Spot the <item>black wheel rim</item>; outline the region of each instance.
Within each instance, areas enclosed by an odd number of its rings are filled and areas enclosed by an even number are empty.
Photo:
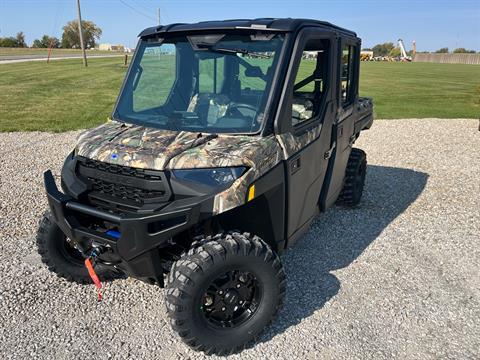
[[[60,251],[66,260],[73,264],[75,264],[79,266],[83,266],[84,262],[84,258],[79,250],[77,250],[68,238],[64,236],[62,236],[60,247]]]
[[[251,272],[236,270],[232,270],[226,272],[211,282],[201,299],[201,309],[204,316],[208,323],[217,327],[228,328],[236,327],[250,319],[255,313],[259,306],[261,298],[261,290],[257,279]]]

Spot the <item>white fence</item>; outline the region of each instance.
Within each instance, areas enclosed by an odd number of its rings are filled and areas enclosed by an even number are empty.
[[[439,63],[462,64],[473,64],[480,65],[480,54],[459,53],[447,54],[449,53],[442,54],[444,53],[417,53],[412,61],[417,62],[426,62]]]

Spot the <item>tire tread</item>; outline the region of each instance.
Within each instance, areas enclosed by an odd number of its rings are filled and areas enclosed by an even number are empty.
[[[351,153],[349,157],[346,169],[344,183],[343,187],[336,201],[337,206],[349,207],[353,207],[358,205],[359,200],[355,202],[354,189],[354,185],[356,172],[359,166],[361,166],[362,162],[366,162],[366,154],[363,150],[356,148],[352,148]]]
[[[85,269],[85,276],[71,273],[68,268],[68,267],[63,264],[59,264],[51,254],[49,248],[49,241],[52,241],[50,232],[53,231],[53,227],[57,226],[52,220],[52,215],[50,210],[46,210],[42,216],[39,222],[36,238],[37,251],[41,257],[41,261],[46,265],[49,270],[58,276],[67,280],[67,281],[82,284],[93,284],[92,280]],[[117,273],[103,267],[100,271],[97,270],[99,277],[103,280],[112,280],[119,277]]]
[[[252,236],[248,233],[229,232],[222,234],[218,234],[214,236],[208,236],[193,243],[191,248],[181,259],[174,263],[168,277],[166,303],[171,325],[185,343],[194,349],[202,351],[208,354],[226,355],[239,352],[249,345],[257,341],[261,333],[255,335],[253,339],[246,343],[231,349],[224,348],[219,345],[215,346],[208,346],[199,343],[197,338],[193,336],[187,320],[182,314],[184,309],[182,305],[186,301],[179,294],[188,293],[188,289],[193,289],[193,283],[184,281],[182,277],[177,275],[193,274],[189,264],[195,263],[195,273],[203,273],[217,261],[223,260],[228,256],[234,256],[239,255],[248,256],[252,255],[260,257],[265,262],[271,265],[275,271],[275,275],[278,280],[279,292],[279,300],[269,324],[275,320],[282,305],[286,290],[286,276],[280,261],[278,257],[263,240],[256,236]],[[171,289],[183,289],[180,293]],[[207,259],[212,261],[204,261]]]

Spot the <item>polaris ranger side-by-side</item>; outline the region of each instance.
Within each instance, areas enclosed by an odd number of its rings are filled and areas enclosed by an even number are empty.
[[[274,318],[282,303],[286,286],[286,278],[279,256],[305,233],[315,215],[333,205],[354,206],[360,202],[366,173],[366,153],[352,147],[362,130],[371,127],[373,120],[371,99],[358,97],[360,40],[355,33],[321,21],[298,19],[257,19],[204,22],[153,27],[143,31],[110,121],[81,135],[75,148],[65,161],[61,175],[61,193],[50,171],[45,171],[44,178],[49,207],[40,224],[37,240],[39,252],[50,270],[69,280],[83,283],[114,278],[122,274],[166,287],[166,305],[173,328],[189,346],[209,353],[225,354],[239,351],[255,339]]]

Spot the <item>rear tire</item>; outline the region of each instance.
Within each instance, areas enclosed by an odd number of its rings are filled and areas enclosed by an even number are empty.
[[[353,148],[348,161],[345,175],[344,186],[336,202],[336,205],[347,207],[353,207],[359,204],[361,199],[364,187],[367,165],[366,154],[362,149]]]
[[[40,222],[36,238],[37,246],[37,250],[41,257],[42,262],[47,265],[48,269],[66,280],[82,284],[90,284],[92,281],[84,264],[84,259],[81,253],[77,250],[69,243],[67,238],[61,230],[52,219],[50,211],[46,211],[43,216]],[[115,272],[106,268],[100,264],[95,265],[95,271],[101,280],[111,280],[118,276]]]
[[[247,234],[229,233],[205,238],[193,245],[192,249],[172,266],[167,283],[166,305],[172,326],[186,344],[196,350],[223,355],[239,352],[252,342],[256,340],[261,333],[275,318],[283,302],[285,291],[286,279],[280,259],[259,237]]]

